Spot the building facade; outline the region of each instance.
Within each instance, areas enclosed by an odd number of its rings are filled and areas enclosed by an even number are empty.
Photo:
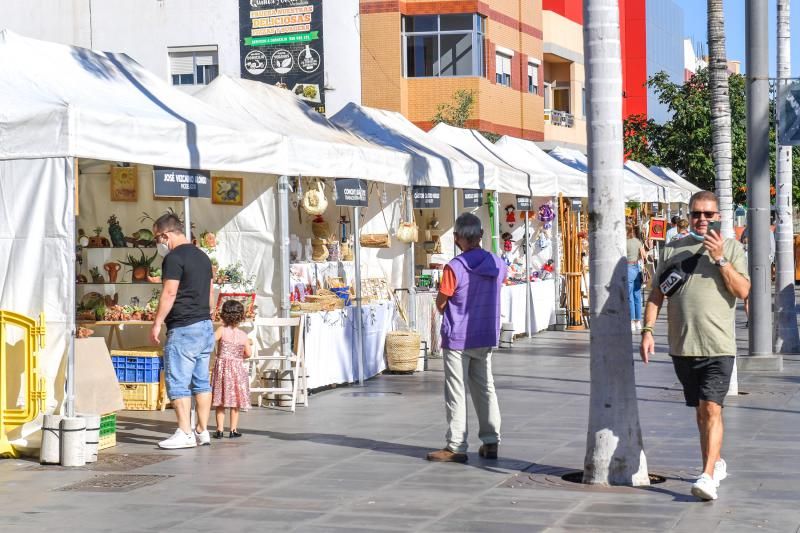
[[[538,141],[544,140],[544,108],[542,66],[542,17],[541,0],[428,1],[420,0],[360,0],[362,101],[364,105],[398,111],[422,128],[429,129],[439,104],[453,103],[453,94],[459,90],[472,91],[476,101],[466,127]]]

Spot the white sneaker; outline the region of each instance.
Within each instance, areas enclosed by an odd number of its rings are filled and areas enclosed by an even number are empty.
[[[633,321],[631,321],[631,332],[634,333],[637,331],[635,322]]]
[[[714,468],[713,477],[714,481],[718,484],[727,477],[727,465],[724,459],[720,458],[715,464]]]
[[[184,433],[181,429],[177,429],[171,437],[163,441],[159,442],[158,446],[163,449],[178,449],[196,447],[197,445],[197,440],[193,432],[191,433]]]
[[[703,473],[691,487],[691,491],[692,495],[702,500],[716,500],[718,496],[717,491],[718,484],[712,477],[707,474]]]
[[[202,432],[198,432],[195,428],[194,435],[196,439],[198,445],[203,446],[207,446],[211,444],[211,440],[209,431],[207,429]]]
[[[641,321],[637,320],[635,323],[636,331],[640,331],[642,328],[642,326]]]

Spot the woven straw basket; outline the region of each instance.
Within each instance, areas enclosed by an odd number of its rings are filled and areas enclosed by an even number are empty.
[[[418,361],[420,346],[420,336],[417,332],[411,331],[392,331],[387,333],[385,348],[388,368],[392,371],[412,371],[416,370]]]

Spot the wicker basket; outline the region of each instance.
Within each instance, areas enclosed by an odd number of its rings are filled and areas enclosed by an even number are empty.
[[[392,331],[387,333],[385,348],[388,368],[392,371],[412,371],[416,370],[418,362],[420,347],[420,336],[417,332],[411,331]]]

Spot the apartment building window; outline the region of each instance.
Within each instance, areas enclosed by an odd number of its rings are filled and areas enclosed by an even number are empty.
[[[403,16],[401,20],[404,56],[404,72],[407,77],[434,77],[483,76],[485,71],[484,64],[484,45],[485,19],[478,14],[452,14],[441,15]]]
[[[172,85],[206,85],[218,76],[219,71],[217,46],[199,46],[195,47],[172,47],[168,49]]]
[[[496,52],[496,84],[503,85],[509,87],[511,86],[511,55],[503,52]]]
[[[539,65],[533,62],[529,62],[527,68],[528,93],[533,94],[539,94],[538,86],[539,80]]]

